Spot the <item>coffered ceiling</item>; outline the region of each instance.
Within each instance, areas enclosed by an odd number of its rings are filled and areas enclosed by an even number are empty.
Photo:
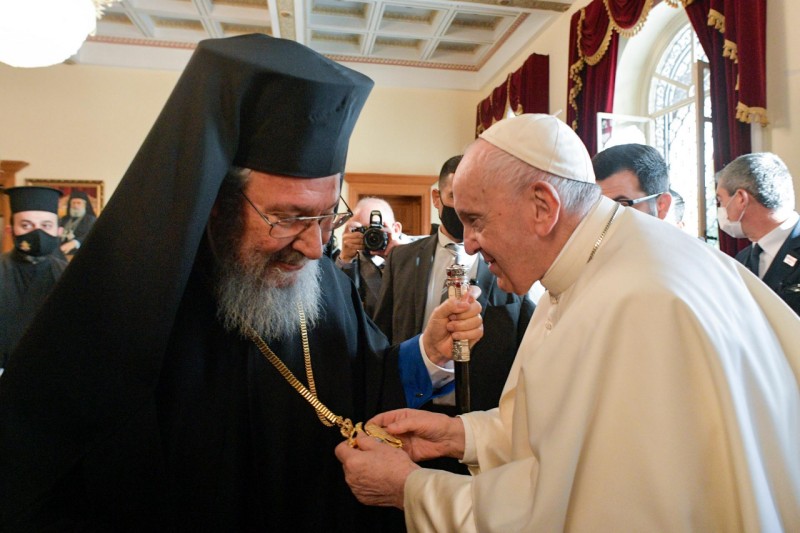
[[[182,69],[197,42],[202,39],[256,32],[296,40],[329,57],[373,77],[378,85],[422,88],[479,89],[507,66],[508,62],[556,17],[566,11],[575,0],[418,0],[123,0],[110,6],[98,24],[97,31],[71,60],[75,63],[139,68]]]

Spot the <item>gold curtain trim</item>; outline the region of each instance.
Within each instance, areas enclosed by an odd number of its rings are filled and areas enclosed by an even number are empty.
[[[724,40],[723,53],[723,57],[730,58],[734,63],[738,63],[738,45],[734,42],[726,39]]]
[[[571,125],[573,130],[578,130],[578,104],[576,101],[583,88],[583,81],[581,78],[581,72],[585,64],[583,59],[579,59],[569,67],[569,77],[575,83],[569,91],[569,95],[566,97],[570,107],[575,110],[575,118],[570,125]]]
[[[764,126],[769,124],[766,114],[766,109],[759,107],[750,107],[740,102],[736,106],[736,119],[741,122],[750,124],[754,123],[758,123]],[[707,25],[713,27],[724,35],[726,22],[724,14],[712,9],[709,9]],[[722,54],[724,58],[728,58],[736,64],[738,64],[738,45],[734,42],[723,38],[723,49]],[[734,92],[740,91],[740,75],[737,70]]]
[[[504,107],[504,111],[509,108],[511,108],[510,95],[511,85],[510,87],[511,74],[508,74],[505,82],[506,86],[506,99]],[[480,104],[479,102],[477,111],[479,124],[476,128],[476,134],[480,135],[485,129],[482,124],[480,112]],[[494,91],[492,91],[487,98],[489,99],[492,112],[491,125],[495,124],[497,121],[494,117],[494,101],[493,99]],[[518,107],[519,111],[514,110],[515,116],[523,113],[521,104]],[[505,111],[502,117],[505,118]]]
[[[759,123],[762,127],[768,125],[767,112],[765,108],[759,107],[750,107],[741,102],[738,101],[736,111],[736,119],[745,123]]]
[[[511,101],[511,80],[512,76],[510,73],[507,77],[507,108],[510,109],[512,108]],[[516,108],[511,110],[515,116],[525,113],[523,107],[521,103],[521,90],[520,92],[520,103],[518,103]],[[520,79],[520,85],[523,83]]]
[[[653,0],[646,0],[639,18],[631,28],[627,29],[622,28],[616,21],[613,16],[609,4],[609,0],[603,0],[606,11],[609,17],[610,25],[617,32],[624,37],[629,38],[634,36],[641,30],[645,23],[649,13],[653,6]]]
[[[579,109],[576,100],[582,89],[583,83],[580,74],[583,69],[585,64],[583,59],[579,58],[577,62],[570,66],[569,71],[569,77],[574,82],[574,86],[569,90],[568,99],[568,103],[575,112],[576,116],[572,122],[571,127],[576,131],[578,127],[578,119]]]
[[[588,56],[584,56],[580,46],[580,32],[578,38],[578,50],[579,54],[589,66],[594,66],[600,61],[601,61],[608,49],[614,29],[613,25],[610,20],[609,23],[606,34],[603,38],[601,45],[595,54]],[[579,28],[579,32],[582,29],[584,16],[582,15]]]
[[[506,113],[506,110],[511,108],[511,73],[508,73],[506,80],[506,100],[504,108],[504,118]]]
[[[575,112],[576,116],[571,125],[574,131],[578,129],[578,116],[579,110],[576,100],[582,90],[583,84],[580,74],[586,65],[593,66],[599,62],[607,52],[614,29],[613,25],[609,22],[606,34],[597,52],[589,56],[584,56],[581,46],[581,39],[583,26],[586,16],[586,8],[581,9],[576,33],[577,35],[576,47],[579,60],[569,67],[569,77],[574,82],[574,86],[570,90],[568,96],[568,103]]]
[[[725,33],[725,16],[721,13],[713,9],[709,9],[708,17],[707,21],[707,25],[713,27],[723,34]]]
[[[569,77],[574,83],[573,87],[569,90],[568,97],[568,104],[575,112],[575,118],[572,122],[571,126],[574,131],[577,131],[578,125],[578,119],[579,109],[576,100],[582,89],[582,80],[579,73],[583,70],[585,64],[584,57],[581,50],[581,34],[586,11],[584,7],[580,11],[580,15],[576,31],[576,47],[578,58],[576,62],[569,67]]]

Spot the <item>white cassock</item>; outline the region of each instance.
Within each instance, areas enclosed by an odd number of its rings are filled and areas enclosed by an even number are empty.
[[[547,289],[535,311],[497,409],[463,415],[467,435],[465,462],[473,466],[473,477],[426,469],[411,473],[405,487],[406,521],[410,531],[548,532],[553,531],[800,531],[800,319],[764,284],[735,261],[666,223],[628,208],[620,208],[591,261],[586,261],[617,206],[603,197],[577,229],[541,282]]]

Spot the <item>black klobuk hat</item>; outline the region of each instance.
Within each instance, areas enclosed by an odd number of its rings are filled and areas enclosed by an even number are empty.
[[[224,108],[248,111],[238,114],[238,124],[229,124],[238,134],[237,148],[233,158],[234,165],[269,173],[297,177],[323,177],[344,172],[349,139],[359,113],[374,84],[370,78],[343,66],[296,42],[256,34],[224,39],[208,39],[200,42],[185,72],[187,78],[197,74],[200,81],[211,71],[227,77],[224,83],[214,86],[204,83],[208,93],[184,95],[189,98],[220,98],[218,112],[205,116],[206,121],[230,114]],[[182,85],[191,88],[192,83]]]
[[[9,196],[11,211],[13,213],[17,213],[25,211],[46,211],[58,214],[58,206],[59,198],[64,194],[60,191],[54,188],[35,186],[20,186],[1,190]]]

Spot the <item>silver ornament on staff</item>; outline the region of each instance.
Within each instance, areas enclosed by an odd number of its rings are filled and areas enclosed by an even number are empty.
[[[465,340],[453,341],[452,355],[454,363],[456,406],[459,413],[465,413],[470,411],[470,375],[469,371],[470,353],[469,342]],[[467,267],[459,264],[453,264],[447,268],[447,276],[445,284],[448,292],[448,297],[460,298],[464,294],[468,293],[470,284]]]

